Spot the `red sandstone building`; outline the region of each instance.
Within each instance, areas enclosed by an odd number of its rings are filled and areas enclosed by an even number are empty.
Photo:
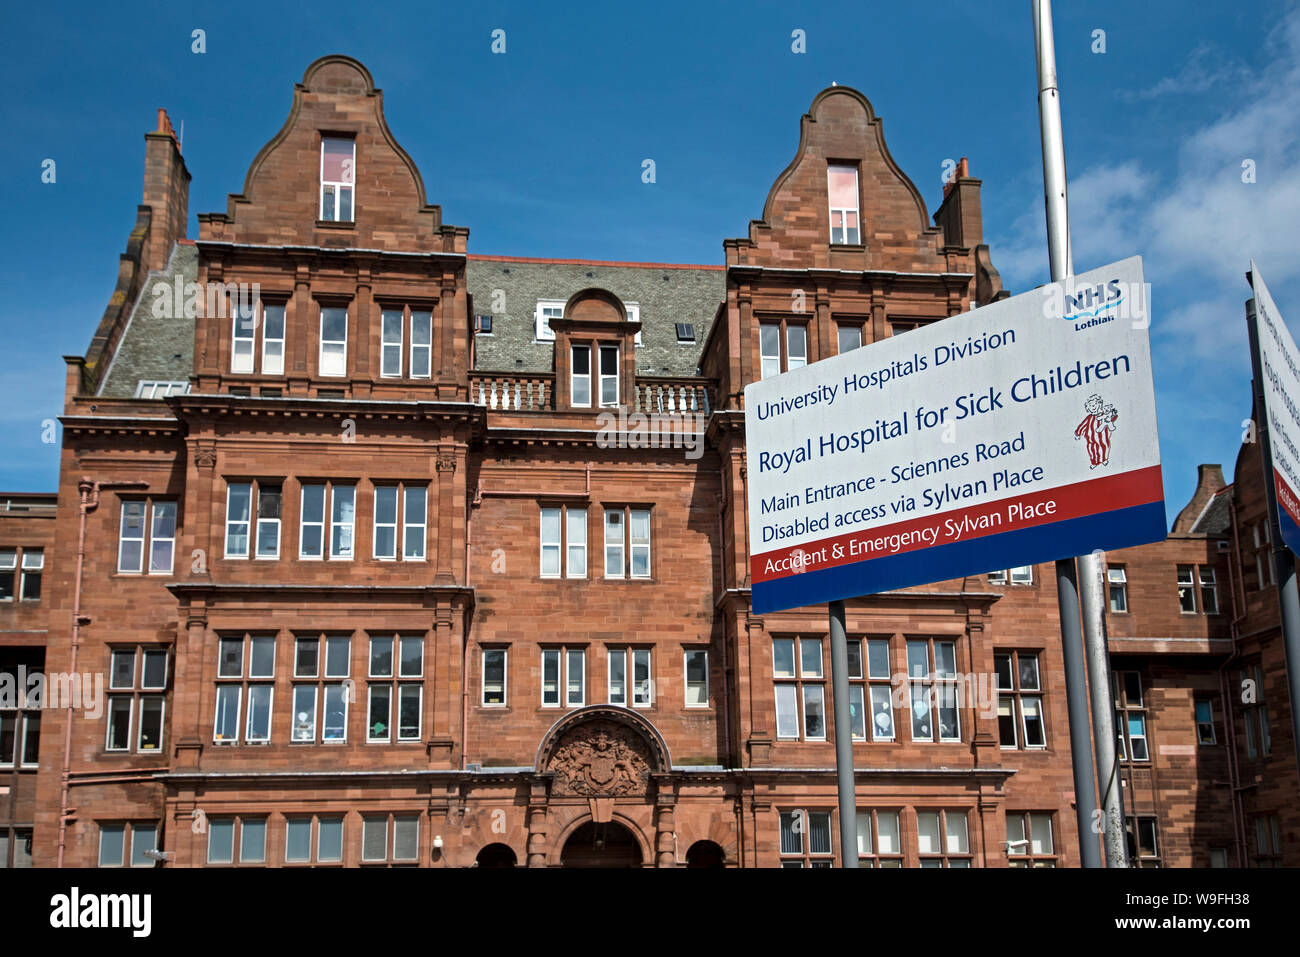
[[[0,711],[0,828],[7,865],[154,866],[154,849],[178,866],[832,866],[839,860],[825,608],[754,616],[749,605],[743,388],[746,383],[1006,297],[982,236],[979,183],[962,164],[932,220],[916,187],[892,160],[870,103],[846,86],[821,91],[802,120],[798,148],[743,237],[726,241],[717,267],[470,255],[467,228],[449,225],[385,122],[381,95],[361,63],[333,55],[308,66],[283,127],[260,151],[224,211],[199,214],[199,238],[186,239],[189,175],[165,115],[146,137],[145,193],[111,301],[85,355],[69,357],[57,517],[47,498],[14,496],[0,523],[0,666],[103,676],[102,713],[64,706]],[[1048,567],[1020,567],[848,602],[860,859],[873,866],[1077,866],[1079,859],[1055,590]],[[1111,646],[1131,854],[1144,867],[1298,864],[1295,760],[1265,528],[1259,452],[1244,446],[1232,487],[1209,465],[1166,542],[1108,555]],[[956,708],[926,694],[961,683],[974,690]],[[44,555],[46,584],[27,594],[31,555]]]

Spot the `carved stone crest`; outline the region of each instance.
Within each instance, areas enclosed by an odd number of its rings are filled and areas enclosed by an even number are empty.
[[[646,791],[651,767],[650,757],[645,744],[630,728],[611,721],[593,721],[578,726],[566,733],[554,751],[547,769],[555,774],[554,792],[587,796],[620,795]]]

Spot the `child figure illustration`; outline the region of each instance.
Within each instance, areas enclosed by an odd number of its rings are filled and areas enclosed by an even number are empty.
[[[1076,428],[1074,433],[1076,440],[1083,439],[1086,445],[1091,469],[1108,463],[1110,442],[1109,433],[1114,427],[1113,423],[1116,416],[1114,408],[1106,406],[1099,394],[1092,394],[1085,402],[1085,416]]]
[[[1116,429],[1117,411],[1113,405],[1106,405],[1097,423],[1097,440],[1101,454],[1101,465],[1108,465],[1111,445],[1111,433]]]

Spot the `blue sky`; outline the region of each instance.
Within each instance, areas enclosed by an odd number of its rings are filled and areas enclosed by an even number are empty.
[[[83,353],[109,297],[141,191],[143,139],[161,105],[184,130],[184,152],[192,175],[190,237],[196,235],[195,213],[224,209],[258,149],[280,128],[306,65],[321,54],[348,53],[368,65],[384,93],[389,127],[421,168],[431,202],[442,204],[445,222],[469,226],[471,252],[717,264],[723,238],[742,235],[797,146],[799,118],[819,90],[833,82],[858,88],[872,101],[895,159],[917,184],[932,212],[940,200],[942,162],[966,156],[983,185],[985,238],[1009,289],[1021,292],[1047,279],[1032,37],[1028,2],[822,3],[803,11],[787,3],[320,3],[61,5],[15,7],[0,38],[0,68],[5,78],[3,170],[10,226],[0,238],[0,324],[8,332],[0,372],[0,489],[54,489],[59,446],[41,443],[42,423],[62,413],[64,354]],[[1253,255],[1294,331],[1300,327],[1300,19],[1295,4],[1266,0],[1214,5],[1107,2],[1055,5],[1076,270],[1141,253],[1153,288],[1153,349],[1169,516],[1190,496],[1198,462],[1222,462],[1229,480],[1249,406],[1244,274]],[[507,53],[491,54],[491,30],[506,30]],[[657,182],[640,182],[644,158],[655,159]],[[41,163],[56,160],[57,182],[41,183]],[[190,52],[194,29],[206,31],[206,54]],[[806,31],[807,53],[790,51],[794,29]],[[1240,181],[1245,159],[1255,161],[1256,183]],[[1092,53],[1095,29],[1105,30],[1105,53]]]

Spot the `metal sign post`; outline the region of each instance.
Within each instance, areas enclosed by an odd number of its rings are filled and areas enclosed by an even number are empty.
[[[1098,771],[1104,779],[1107,861],[1110,866],[1126,867],[1111,696],[1108,656],[1105,637],[1101,564],[1097,556],[1088,554],[1075,559],[1057,561],[1058,601],[1062,638],[1081,857],[1084,867],[1100,867],[1096,843],[1088,836],[1096,832],[1096,791],[1088,729],[1088,688],[1084,678],[1085,666],[1080,650],[1086,634],[1088,672],[1092,685],[1092,715]],[[1068,223],[1067,183],[1050,0],[1032,0],[1035,40],[1047,234],[1051,278],[1054,283],[1074,275]],[[1084,633],[1080,634],[1080,577],[1082,581]]]
[[[850,727],[847,642],[845,620],[845,609],[843,600],[829,601],[829,628],[831,651],[831,672],[834,716],[837,783],[840,825],[841,867],[857,868],[859,864],[856,842],[856,811],[855,780],[852,751],[852,736]]]
[[[1275,420],[1280,432],[1300,433],[1300,422],[1293,421],[1288,429],[1284,416],[1296,414],[1289,409],[1271,408],[1266,397],[1266,374],[1297,378],[1296,370],[1300,365],[1300,358],[1283,325],[1279,334],[1275,329],[1282,321],[1252,261],[1250,278],[1257,297],[1245,303],[1253,373],[1254,406],[1258,417],[1257,430],[1266,476],[1265,487],[1269,520],[1274,547],[1272,558],[1275,568],[1290,698],[1293,741],[1300,742],[1300,596],[1297,591],[1294,555],[1287,543],[1294,544],[1296,522],[1288,512],[1280,510],[1277,487],[1284,482],[1279,465],[1291,460],[1295,453],[1295,442],[1283,433],[1281,446],[1292,446],[1275,457],[1271,428]],[[1266,312],[1269,328],[1277,336],[1273,343],[1273,355],[1282,359],[1264,368],[1259,320],[1260,311]],[[1289,393],[1295,382],[1275,380],[1267,383],[1275,391],[1282,385]],[[1285,490],[1294,510],[1294,493],[1284,484]],[[1288,396],[1294,401],[1300,391]]]

